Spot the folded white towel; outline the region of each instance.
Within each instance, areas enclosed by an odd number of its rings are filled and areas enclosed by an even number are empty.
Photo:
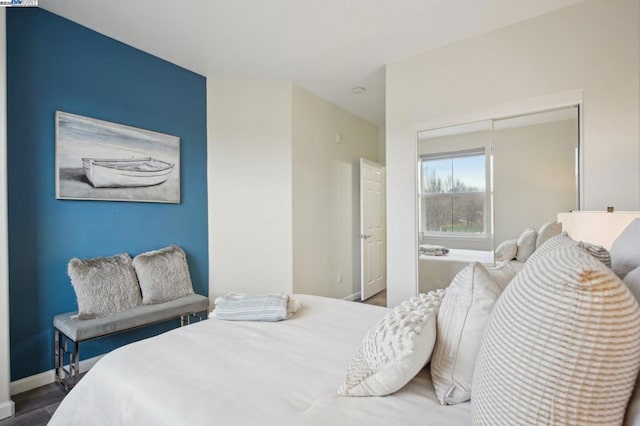
[[[209,318],[213,318],[236,321],[281,321],[289,318],[299,309],[300,305],[298,301],[285,294],[273,295],[251,295],[231,293],[215,299],[215,309],[209,314]]]
[[[434,245],[424,244],[419,246],[419,253],[422,254],[433,256],[443,256],[448,254],[449,253],[449,249],[445,247],[437,245]]]

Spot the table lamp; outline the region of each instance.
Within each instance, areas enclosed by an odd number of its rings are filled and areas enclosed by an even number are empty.
[[[613,210],[613,208],[609,208],[610,211],[577,211],[557,214],[558,222],[563,223],[563,231],[567,232],[571,238],[575,240],[588,242],[593,244],[600,245],[609,250],[615,240],[626,227],[635,219],[640,217],[640,212],[622,211],[618,212]]]

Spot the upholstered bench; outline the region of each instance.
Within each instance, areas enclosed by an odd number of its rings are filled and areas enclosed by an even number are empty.
[[[180,319],[180,326],[190,324],[192,319],[205,320],[209,309],[209,298],[193,292],[185,254],[181,247],[171,246],[163,249],[140,254],[133,259],[126,253],[108,257],[82,260],[73,258],[69,263],[68,271],[78,302],[78,311],[59,314],[53,318],[55,380],[68,390],[79,381],[79,343],[174,319]]]
[[[55,345],[55,373],[56,381],[68,389],[77,383],[79,376],[79,343],[85,341],[98,338],[173,319],[180,319],[180,326],[189,325],[192,319],[201,320],[205,318],[209,308],[209,301],[207,297],[196,294],[192,294],[164,303],[149,305],[139,305],[104,317],[82,320],[77,318],[78,312],[70,312],[56,315],[53,321]],[[68,369],[64,367],[66,357],[68,361]]]

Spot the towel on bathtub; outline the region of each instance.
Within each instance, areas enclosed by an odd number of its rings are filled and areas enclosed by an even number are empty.
[[[419,253],[422,254],[433,256],[443,256],[448,254],[449,253],[449,249],[445,247],[437,245],[434,245],[424,244],[419,246]]]
[[[230,293],[215,299],[215,309],[209,314],[209,318],[215,318],[224,320],[241,321],[280,321],[290,318],[298,309],[300,305],[298,301],[285,294],[273,295],[251,295]]]

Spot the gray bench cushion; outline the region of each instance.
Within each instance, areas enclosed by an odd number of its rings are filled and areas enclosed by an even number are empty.
[[[175,318],[185,314],[208,310],[209,298],[196,294],[191,294],[162,304],[146,305],[139,305],[120,312],[115,313],[105,317],[83,320],[72,318],[78,312],[72,312],[56,315],[54,319],[54,327],[74,341],[78,342],[115,333],[137,327]]]

